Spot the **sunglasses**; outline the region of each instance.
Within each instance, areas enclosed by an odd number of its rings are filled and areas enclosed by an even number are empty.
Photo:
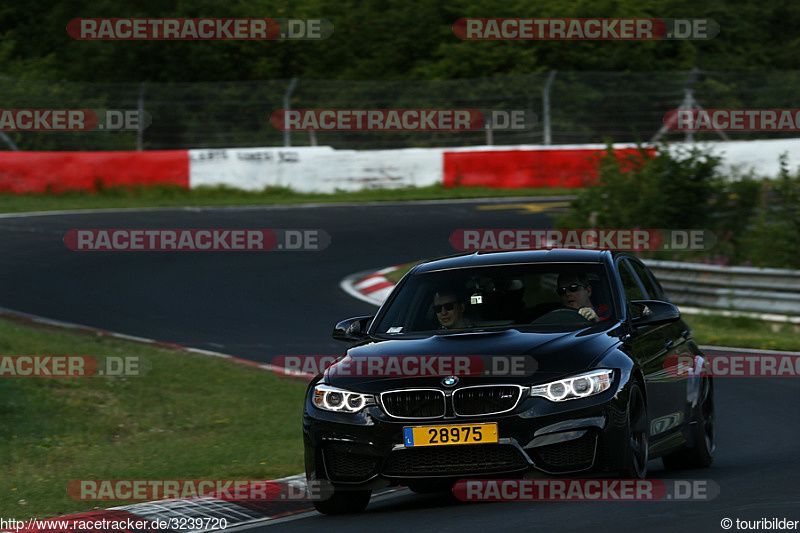
[[[585,288],[587,285],[577,284],[572,284],[567,286],[557,288],[556,291],[558,295],[563,295],[567,293],[568,290],[571,293],[577,292],[581,288]]]
[[[449,302],[444,304],[438,305],[434,305],[434,309],[437,314],[441,313],[444,309],[448,311],[450,311],[454,309],[456,305],[456,302]]]

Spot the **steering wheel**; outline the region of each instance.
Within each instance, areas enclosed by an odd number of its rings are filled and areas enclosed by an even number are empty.
[[[588,320],[580,314],[578,310],[573,308],[562,307],[553,310],[540,317],[532,322],[534,324],[540,323],[541,324],[570,324],[588,322]]]

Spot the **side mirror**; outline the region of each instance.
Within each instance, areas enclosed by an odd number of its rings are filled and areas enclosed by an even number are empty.
[[[666,323],[675,321],[681,318],[680,311],[676,306],[670,303],[656,300],[635,300],[630,303],[640,309],[640,315],[632,319],[632,325],[636,327]]]
[[[374,316],[361,316],[350,318],[337,323],[332,333],[332,337],[336,340],[351,342],[355,342],[363,340],[367,338],[366,331],[370,323],[374,318]]]

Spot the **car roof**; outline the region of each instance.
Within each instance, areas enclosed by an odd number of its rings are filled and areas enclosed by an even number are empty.
[[[478,252],[457,255],[429,261],[419,265],[414,269],[414,273],[418,273],[460,268],[510,264],[541,263],[592,263],[596,264],[612,262],[612,252],[605,250],[560,249]]]

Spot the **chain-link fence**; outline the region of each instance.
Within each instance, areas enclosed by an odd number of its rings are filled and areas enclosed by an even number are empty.
[[[32,132],[0,131],[0,149],[41,150],[134,150],[323,145],[343,149],[375,149],[417,147],[449,147],[494,144],[568,144],[614,142],[650,142],[660,131],[666,111],[686,107],[687,103],[707,109],[800,109],[800,71],[740,72],[692,71],[674,72],[544,72],[502,77],[430,81],[355,81],[298,79],[245,82],[156,84],[152,83],[111,84],[54,82],[0,78],[0,109],[119,109],[142,110],[152,117],[152,125],[141,131]],[[274,111],[288,107],[295,109],[527,109],[538,115],[536,127],[517,131],[476,131],[455,132],[432,131],[368,132],[325,131],[285,133],[272,127],[269,119]],[[736,140],[797,137],[797,132],[727,132],[728,139]],[[681,141],[692,136],[682,132],[668,131],[661,138]],[[715,131],[694,134],[694,140],[718,140]]]

